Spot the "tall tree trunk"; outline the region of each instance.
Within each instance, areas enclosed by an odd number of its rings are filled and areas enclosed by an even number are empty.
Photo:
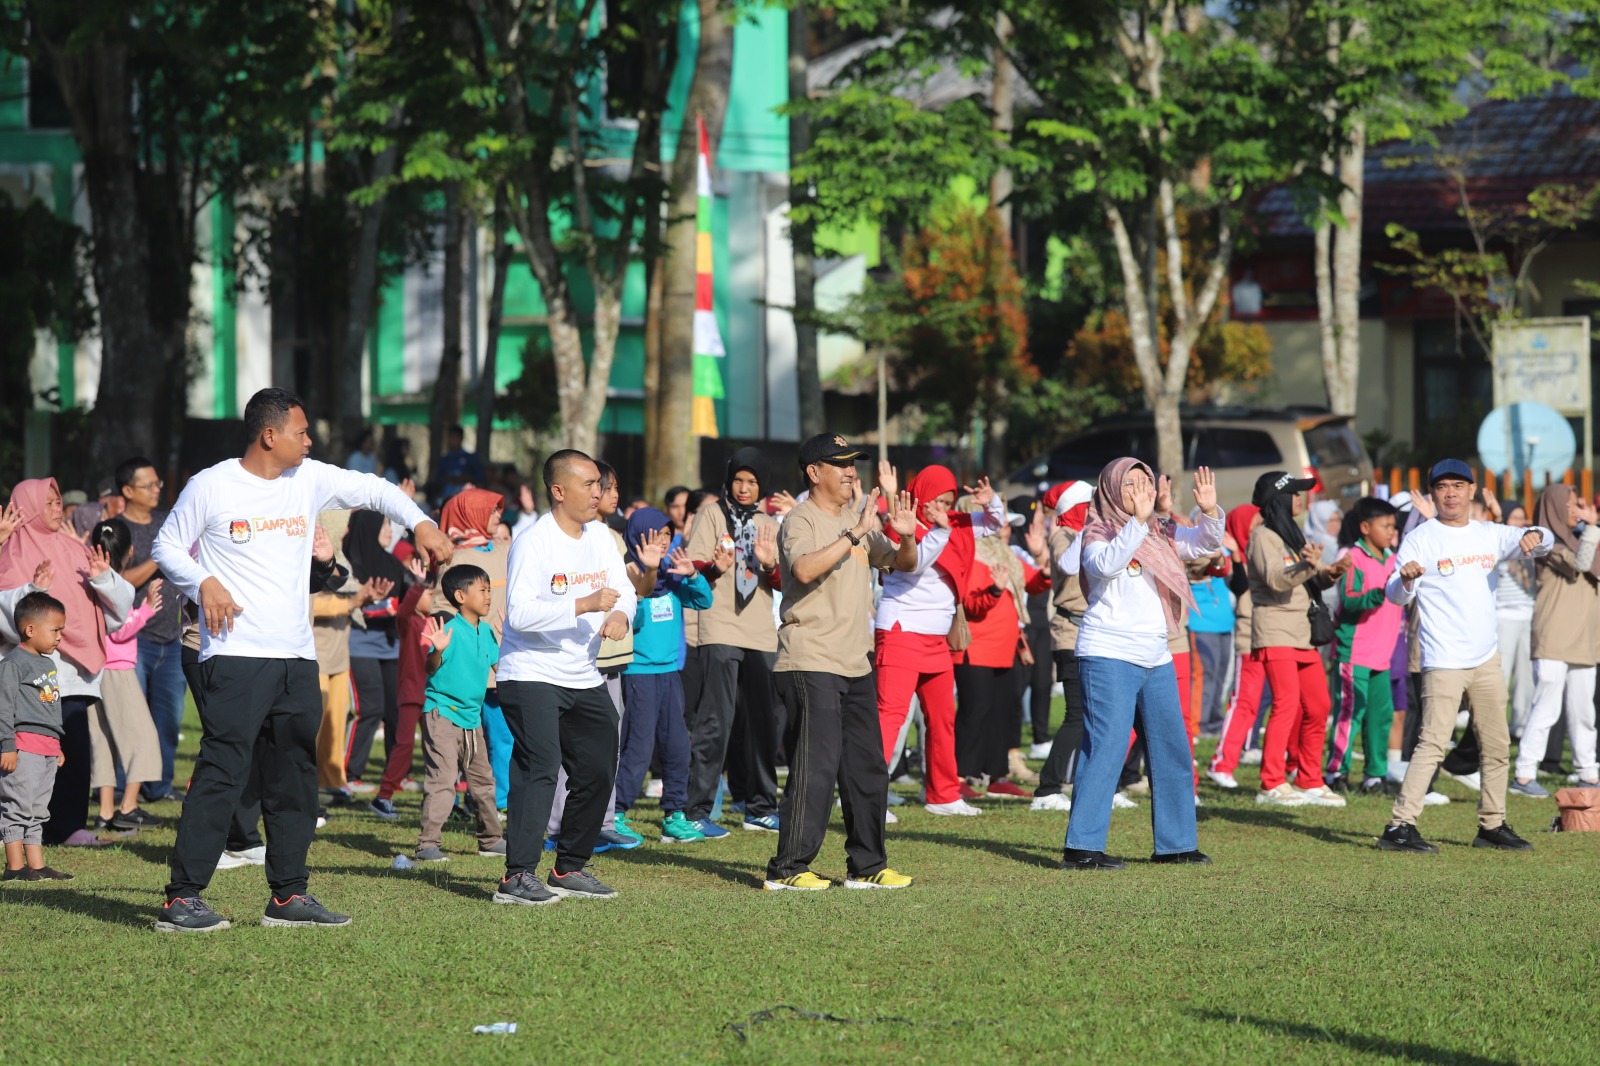
[[[490,455],[493,425],[494,404],[497,394],[496,378],[498,350],[502,328],[506,279],[511,261],[511,249],[506,237],[506,227],[510,224],[504,203],[506,193],[502,188],[497,194],[493,222],[494,229],[492,261],[494,273],[491,286],[477,401],[477,425],[475,451],[481,458]]]
[[[446,429],[459,421],[461,406],[460,378],[462,358],[465,239],[464,212],[460,204],[460,184],[453,182],[445,187],[442,346],[437,378],[430,404],[429,447],[433,483],[439,480],[438,461],[443,454]],[[489,456],[485,453],[478,456],[481,461],[487,462]]]
[[[814,229],[811,223],[790,223],[795,289],[796,366],[800,436],[802,440],[824,432],[826,419],[818,353],[817,331],[810,318],[815,309],[815,270]],[[789,100],[805,100],[809,93],[807,75],[809,52],[806,4],[801,0],[790,7],[788,23],[788,74]],[[790,165],[792,171],[811,144],[809,117],[800,113],[790,118]],[[790,203],[792,207],[808,200],[808,190],[791,180]]]
[[[1341,376],[1339,371],[1334,302],[1333,269],[1331,253],[1334,224],[1326,214],[1317,223],[1313,231],[1314,241],[1313,252],[1319,347],[1330,408],[1336,411],[1342,410]],[[1325,168],[1332,171],[1333,165],[1329,159]]]
[[[1344,188],[1338,200],[1344,223],[1335,234],[1333,250],[1334,296],[1339,375],[1339,396],[1333,398],[1333,409],[1340,413],[1355,413],[1357,404],[1360,367],[1360,268],[1362,241],[1366,128],[1364,121],[1358,118],[1352,124],[1347,145],[1340,157],[1339,177]]]

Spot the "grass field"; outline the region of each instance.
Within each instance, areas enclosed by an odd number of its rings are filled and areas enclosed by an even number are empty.
[[[1211,868],[1151,867],[1148,807],[1115,814],[1110,850],[1136,860],[1123,873],[1083,874],[1057,870],[1066,816],[995,802],[981,819],[937,818],[908,803],[889,832],[890,863],[919,881],[905,892],[764,893],[756,890],[776,837],[740,831],[719,842],[600,855],[597,872],[621,894],[610,901],[512,909],[488,903],[499,863],[477,857],[469,834],[446,832],[450,864],[394,872],[391,857],[414,846],[418,796],[402,794],[399,824],[345,810],[320,832],[311,854],[312,891],[356,922],[338,930],[275,930],[254,925],[267,896],[260,867],[218,872],[206,899],[237,926],[213,936],[164,936],[151,931],[173,831],[149,830],[114,849],[46,852],[76,881],[0,888],[0,1060],[8,1063],[435,1062],[1021,1063],[1025,1062],[1579,1064],[1596,1053],[1600,835],[1546,833],[1554,802],[1511,798],[1512,822],[1537,845],[1533,855],[1468,849],[1476,825],[1469,792],[1449,781],[1442,787],[1458,802],[1426,811],[1421,828],[1443,848],[1436,857],[1380,853],[1371,846],[1387,815],[1387,800],[1353,800],[1347,809],[1258,810],[1253,769],[1244,767],[1236,796],[1206,787],[1199,834]],[[852,1020],[847,1024],[778,1013],[739,1032],[730,1026],[778,1004]],[[843,878],[842,836],[831,832],[817,872]],[[515,1036],[473,1036],[473,1025],[515,1020]],[[637,819],[652,842],[658,816],[651,804]]]

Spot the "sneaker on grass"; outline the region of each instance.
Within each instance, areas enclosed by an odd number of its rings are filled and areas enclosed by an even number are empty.
[[[1031,744],[1028,750],[1028,758],[1034,760],[1045,760],[1049,758],[1052,750],[1053,741],[1046,741],[1042,743],[1035,743]]]
[[[899,873],[886,867],[876,873],[866,877],[848,877],[844,884],[845,889],[898,889],[910,886],[913,882],[913,878]]]
[[[1063,793],[1055,793],[1048,795],[1040,796],[1036,795],[1030,805],[1030,811],[1052,811],[1071,812],[1071,799]]]
[[[663,843],[676,844],[703,842],[707,837],[685,815],[682,811],[673,811],[666,816],[661,826],[661,839]]]
[[[270,899],[261,920],[261,925],[267,927],[326,927],[330,928],[349,925],[352,921],[350,916],[332,912],[309,894],[297,894],[281,901],[274,897]]]
[[[246,865],[264,865],[266,860],[266,847],[264,844],[236,851],[229,850],[224,852],[224,856],[232,856],[243,861]]]
[[[616,896],[617,892],[602,883],[585,868],[565,874],[561,874],[552,869],[545,883],[556,895],[576,899],[608,899]]]
[[[786,890],[791,891],[823,891],[831,888],[832,883],[808,870],[787,878],[779,879],[765,879],[762,889],[770,891]]]
[[[728,836],[731,832],[720,825],[714,820],[708,817],[696,820],[691,824],[701,835],[703,839],[710,840],[720,839]]]
[[[1113,795],[1112,802],[1113,809],[1137,809],[1139,805],[1136,801],[1132,800],[1125,792],[1119,791]]]
[[[1481,791],[1481,771],[1475,771],[1467,774],[1452,774],[1448,775],[1456,781],[1474,791]]]
[[[1261,765],[1263,754],[1261,748],[1250,748],[1243,751],[1240,758],[1240,765],[1255,766]]]
[[[1272,789],[1259,791],[1256,797],[1256,804],[1261,805],[1288,807],[1297,807],[1306,805],[1309,801],[1306,793],[1301,792],[1286,782]]]
[[[1518,835],[1507,822],[1492,829],[1480,828],[1471,846],[1478,848],[1492,848],[1502,850],[1529,851],[1533,849],[1533,845]]]
[[[1329,807],[1347,807],[1347,802],[1343,796],[1326,786],[1300,791],[1306,805]]]
[[[997,781],[990,783],[986,791],[987,797],[1005,799],[1031,799],[1033,794],[1005,777]]]
[[[750,831],[758,831],[776,833],[780,832],[780,824],[778,815],[775,813],[758,817],[746,816],[743,821],[743,829]]]
[[[1239,784],[1231,773],[1207,770],[1206,775],[1213,783],[1224,789],[1234,790],[1239,788]]]
[[[1364,796],[1378,795],[1385,792],[1386,780],[1381,777],[1365,777],[1359,787],[1359,793]]]
[[[369,810],[376,815],[385,820],[391,821],[398,820],[399,815],[391,799],[376,798],[369,805]]]
[[[479,857],[492,857],[505,858],[507,851],[507,845],[505,839],[501,839],[486,847],[480,845],[477,853]]]
[[[618,812],[613,815],[611,823],[602,829],[599,838],[599,843],[605,845],[607,849],[631,850],[643,846],[644,838],[631,827],[624,812]]]
[[[429,846],[416,849],[415,862],[449,862],[449,855],[437,846]]]
[[[1433,854],[1439,851],[1438,847],[1427,842],[1420,834],[1415,826],[1404,824],[1394,824],[1387,827],[1377,841],[1377,847],[1382,850],[1406,852],[1421,854]]]
[[[1513,779],[1508,788],[1509,792],[1531,798],[1548,798],[1551,793],[1538,783],[1536,779],[1525,781]]]
[[[930,803],[924,804],[924,809],[932,814],[943,816],[975,816],[984,813],[982,809],[973,806],[960,799],[946,803]]]
[[[165,820],[149,813],[136,806],[132,811],[115,813],[108,822],[109,827],[116,830],[136,830],[142,828],[149,828],[158,827],[164,824]]]
[[[1437,806],[1448,805],[1451,801],[1449,797],[1442,793],[1435,791],[1430,791],[1424,795],[1424,806]]]
[[[236,852],[224,851],[219,858],[216,868],[218,871],[239,868],[254,865],[248,860]]]
[[[492,898],[493,903],[504,904],[537,906],[558,902],[561,897],[541,884],[534,874],[524,871],[500,881]]]
[[[886,810],[885,813],[885,823],[886,825],[898,823],[898,819],[894,812]]]
[[[230,928],[231,923],[217,914],[199,897],[169,899],[161,909],[161,916],[154,926],[157,931],[166,932],[201,933]]]
[[[357,780],[347,781],[346,790],[353,795],[369,794],[377,791],[377,786]]]

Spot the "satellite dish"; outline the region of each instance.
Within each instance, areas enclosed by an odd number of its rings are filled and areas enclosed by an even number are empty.
[[[1531,474],[1535,481],[1558,481],[1573,465],[1576,458],[1576,439],[1568,420],[1553,408],[1535,402],[1519,402],[1492,411],[1481,424],[1477,439],[1479,456],[1488,469],[1497,473],[1512,471],[1521,479]]]

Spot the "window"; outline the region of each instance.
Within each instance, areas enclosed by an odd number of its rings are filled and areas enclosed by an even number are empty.
[[[1218,469],[1245,467],[1274,467],[1282,465],[1283,457],[1271,435],[1267,431],[1235,427],[1211,427],[1200,430],[1198,437],[1198,445],[1194,450],[1190,467],[1206,466]]]
[[[1349,421],[1320,425],[1307,430],[1303,434],[1308,454],[1314,467],[1357,466],[1362,462],[1363,454],[1361,445]]]
[[[1468,457],[1477,455],[1477,429],[1494,404],[1492,368],[1485,352],[1468,329],[1449,318],[1414,322],[1415,423],[1413,447],[1430,454]]]

